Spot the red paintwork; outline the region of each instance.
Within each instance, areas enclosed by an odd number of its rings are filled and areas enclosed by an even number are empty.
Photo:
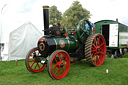
[[[104,37],[99,34],[97,34],[94,39],[92,44],[91,51],[92,59],[95,66],[99,66],[102,65],[105,59],[106,51],[106,44],[104,38]]]
[[[68,72],[70,67],[70,58],[69,58],[69,55],[66,53],[62,51],[60,51],[54,54],[53,58],[52,59],[50,64],[50,67],[51,69],[50,70],[51,70],[51,73],[52,75],[55,79],[61,79],[64,78],[67,75]],[[63,66],[61,67],[61,63]],[[54,63],[53,60],[55,61]],[[56,57],[58,57],[58,59]],[[56,62],[56,63],[55,62]]]
[[[41,72],[46,66],[46,64],[41,64],[41,62],[36,61],[35,58],[32,58],[32,54],[35,52],[37,57],[39,54],[39,52],[37,54],[36,51],[38,51],[37,49],[33,49],[35,50],[31,51],[31,53],[30,53],[28,58],[29,58],[27,62],[28,62],[28,65],[31,71],[34,72]],[[30,57],[31,57],[31,58],[30,59]]]
[[[63,35],[66,37],[69,35],[66,33]]]

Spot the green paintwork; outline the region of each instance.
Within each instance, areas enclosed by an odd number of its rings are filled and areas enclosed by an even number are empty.
[[[118,47],[108,47],[106,48],[114,49],[118,49]]]
[[[96,34],[97,33],[101,33],[101,31],[102,25],[113,24],[118,24],[118,22],[111,20],[100,20],[102,21],[98,21],[94,23],[97,30]]]
[[[69,36],[65,38],[66,37],[59,37],[61,38],[58,37],[54,38],[54,40],[56,43],[56,49],[59,50],[61,49],[67,51],[72,50],[76,50],[78,47],[78,42],[75,36],[73,35],[69,35]],[[75,38],[75,40],[72,40],[68,37],[71,36]]]
[[[125,25],[118,22],[119,21],[107,20],[103,20],[95,22],[95,26],[97,30],[96,34],[97,33],[101,33],[102,25],[114,24],[118,24],[118,47],[110,47],[108,48],[114,49],[123,48],[127,47],[127,44],[120,44],[119,40],[121,39],[119,39],[120,37],[119,33],[124,32],[128,32],[128,26]],[[123,46],[122,47],[122,45],[123,45]]]
[[[44,58],[42,57],[35,57],[35,60],[39,62],[41,62],[41,58]]]
[[[89,21],[87,20],[82,20],[78,23],[77,30],[74,30],[76,29],[66,31],[65,29],[62,29],[63,35],[61,36],[56,36],[52,38],[54,41],[55,42],[53,46],[56,46],[55,50],[64,50],[68,52],[77,52],[77,49],[79,49],[79,45],[81,47],[80,45],[83,45],[84,42],[84,45],[86,41],[88,37],[88,36],[92,34],[92,28]],[[44,60],[46,65],[48,61],[46,58],[42,57],[38,57],[40,56],[36,57],[36,61],[41,62],[41,60]],[[88,30],[85,28],[85,24],[88,24],[89,25],[89,29]],[[68,36],[67,37],[63,36],[65,35],[65,32]],[[82,42],[81,38],[85,38],[84,39]],[[57,61],[53,60],[53,64],[54,63]],[[81,26],[81,25],[84,21],[84,25],[83,23],[82,27]],[[58,60],[60,59],[56,58],[58,62]],[[81,29],[79,28],[84,28],[82,29],[84,30]]]
[[[86,43],[85,42],[88,36],[92,34],[92,28],[89,21],[85,19],[86,20],[81,20],[78,24],[77,28],[77,32],[78,40],[82,42],[82,43]],[[90,29],[86,29],[85,25],[88,24],[89,28]],[[83,39],[81,38],[84,37]]]
[[[123,46],[121,46],[115,47],[108,47],[111,49],[116,49],[123,48],[127,48],[127,45]]]
[[[55,61],[55,57],[52,62],[52,63],[56,63],[56,59],[58,62],[59,60],[59,56],[58,58],[57,56]]]
[[[78,24],[77,28],[76,35],[72,34],[72,30],[68,31],[68,37],[65,38],[64,36],[62,37],[55,37],[53,38],[56,43],[56,50],[60,50],[61,49],[62,50],[69,51],[73,50],[71,51],[75,50],[74,51],[78,48],[79,44],[84,43],[85,43],[86,40],[88,36],[92,34],[92,28],[89,21],[87,20],[81,20]],[[88,30],[85,28],[85,24],[88,24],[89,26],[89,30]],[[80,39],[83,37],[83,40]],[[83,30],[81,29],[79,28],[83,28]],[[85,22],[84,23],[84,24],[81,23]],[[72,39],[73,37],[73,41]]]
[[[126,43],[125,46],[119,46],[119,48],[127,48],[127,47]]]

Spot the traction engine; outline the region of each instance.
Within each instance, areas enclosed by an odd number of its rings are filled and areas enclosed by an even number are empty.
[[[70,66],[70,62],[74,62],[79,61],[83,59],[87,59],[85,60],[92,66],[98,66],[102,65],[105,59],[106,51],[106,44],[104,38],[101,34],[96,34],[92,32],[92,28],[90,22],[87,20],[82,20],[79,22],[76,30],[70,30],[66,31],[64,27],[56,26],[49,27],[49,7],[47,6],[43,6],[44,24],[44,36],[40,38],[37,44],[37,47],[34,48],[30,50],[26,57],[25,63],[26,65],[26,67],[29,71],[34,73],[43,71],[46,66],[47,68],[47,70],[50,77],[54,79],[60,79],[64,78],[67,74],[69,70]],[[85,27],[86,25],[87,23],[89,27]]]

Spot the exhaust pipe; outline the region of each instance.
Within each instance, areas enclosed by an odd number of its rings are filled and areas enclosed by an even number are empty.
[[[48,35],[49,23],[49,6],[43,6],[43,12],[44,24],[44,35]]]

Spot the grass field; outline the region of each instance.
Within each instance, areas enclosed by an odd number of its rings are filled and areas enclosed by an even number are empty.
[[[128,85],[128,53],[126,53],[125,56],[125,58],[120,58],[116,59],[106,58],[104,64],[98,67],[92,67],[88,65],[86,61],[83,61],[85,60],[76,63],[72,63],[70,67],[70,69],[68,75],[64,78],[60,80],[54,80],[49,77],[47,70],[47,68],[45,68],[45,70],[39,73],[34,73],[34,74],[28,71],[25,66],[25,61],[23,60],[18,61],[18,66],[16,66],[16,61],[5,61],[7,62],[1,61],[0,64],[0,85]],[[107,67],[109,71],[109,73],[107,76],[106,71]]]

